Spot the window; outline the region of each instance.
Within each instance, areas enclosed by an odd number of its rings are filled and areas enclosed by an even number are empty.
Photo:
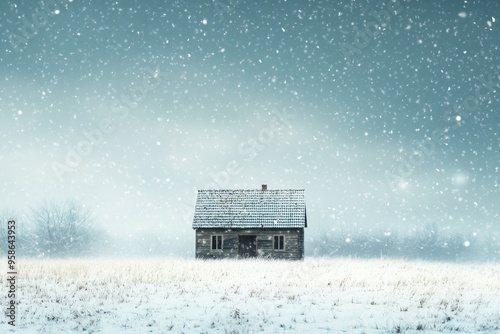
[[[274,249],[277,250],[284,250],[284,236],[282,235],[277,235],[275,236],[274,237]]]
[[[211,248],[213,250],[222,250],[222,235],[212,235],[212,239]]]

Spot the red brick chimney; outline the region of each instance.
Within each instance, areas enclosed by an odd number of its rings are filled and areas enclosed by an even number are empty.
[[[267,189],[267,185],[266,184],[262,184],[262,191],[268,190]]]

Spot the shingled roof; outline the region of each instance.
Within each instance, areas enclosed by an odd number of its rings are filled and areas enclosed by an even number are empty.
[[[192,228],[196,229],[199,228],[302,228],[307,227],[306,208],[303,189],[287,189],[285,190],[199,190],[198,192]]]

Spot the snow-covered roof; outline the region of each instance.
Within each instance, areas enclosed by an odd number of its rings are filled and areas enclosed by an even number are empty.
[[[199,190],[198,192],[192,228],[197,228],[302,228],[307,227],[306,208],[303,189],[288,189],[284,190]]]

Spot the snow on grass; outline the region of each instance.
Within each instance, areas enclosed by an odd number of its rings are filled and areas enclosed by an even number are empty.
[[[212,261],[171,259],[141,260],[22,260],[19,265],[17,333],[67,333],[84,331],[90,333],[249,333],[259,332],[332,333],[341,332],[356,333],[465,332],[500,333],[500,266],[496,264],[463,264],[412,262],[388,260],[310,259],[300,262],[255,260],[241,261],[232,260]],[[1,321],[0,332],[9,329],[5,316]],[[2,274],[1,283],[6,286],[6,277]]]

